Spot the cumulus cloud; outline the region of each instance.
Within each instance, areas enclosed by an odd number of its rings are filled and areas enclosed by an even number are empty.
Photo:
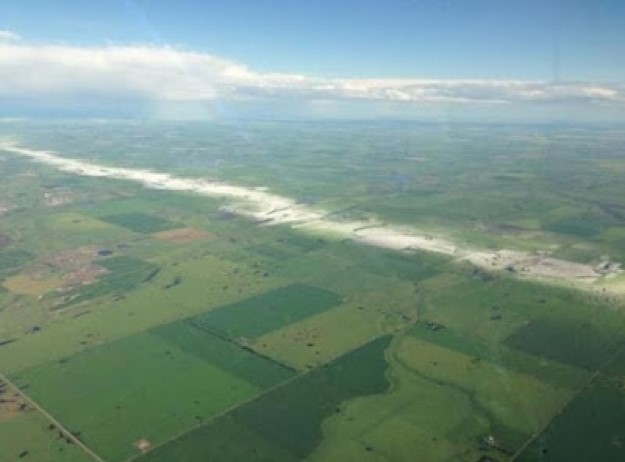
[[[472,103],[550,102],[625,103],[625,86],[621,83],[572,82],[551,82],[512,80],[473,80],[322,78],[293,74],[256,72],[242,64],[208,54],[166,47],[136,46],[117,46],[87,47],[48,45],[33,45],[6,39],[15,34],[0,31],[0,97],[10,98],[29,97],[67,97],[128,98],[155,101],[197,101],[219,99],[244,100],[252,99],[349,100],[361,100],[418,103]]]

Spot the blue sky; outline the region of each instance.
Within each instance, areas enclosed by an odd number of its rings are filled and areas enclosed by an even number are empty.
[[[0,28],[13,31],[33,41],[79,44],[100,44],[105,42],[174,44],[234,59],[262,71],[294,72],[327,76],[465,78],[551,78],[559,72],[561,78],[621,80],[625,72],[625,2],[617,0],[383,0],[150,0],[20,0],[2,2],[0,9]]]
[[[383,91],[378,82],[354,90],[353,82],[344,79],[373,78],[381,79],[554,81],[591,83],[575,92],[572,86],[538,94],[536,87],[514,87],[516,100],[578,100],[599,95],[602,102],[621,98],[625,72],[625,0],[316,0],[149,0],[21,0],[0,2],[0,31],[21,37],[12,41],[10,55],[14,57],[18,48],[35,61],[29,69],[45,71],[44,57],[33,58],[35,49],[61,45],[67,48],[62,53],[57,49],[59,62],[82,59],[79,72],[55,69],[52,76],[89,75],[90,80],[79,83],[91,97],[100,97],[93,81],[94,69],[85,70],[85,62],[95,60],[72,54],[71,50],[96,50],[107,64],[113,59],[122,73],[130,58],[117,59],[102,51],[102,47],[143,47],[198,53],[244,67],[255,75],[235,82],[248,99],[262,87],[262,97],[294,96],[292,79],[271,79],[268,74],[304,76],[317,79],[314,99],[331,100],[337,95],[326,90],[341,85],[343,96],[361,98],[425,101],[470,100],[508,101],[511,89],[498,86],[493,96],[484,97],[485,89],[440,86],[423,97],[423,87],[397,93],[398,85],[386,82]],[[197,71],[194,57],[167,55],[167,60],[179,63],[178,73],[195,82],[187,88],[200,89],[201,99],[220,98],[228,85],[222,75],[208,88],[197,86],[197,80],[211,81],[213,61]],[[126,99],[130,85],[141,98],[154,90],[137,91],[136,82],[120,82],[121,96]],[[0,63],[13,72],[18,66],[0,55]],[[65,99],[71,97],[59,83],[60,92]],[[594,87],[602,83],[615,84],[607,89]],[[303,84],[299,84],[296,98],[301,98]],[[181,92],[163,98],[178,99]],[[152,56],[141,61],[152,63],[156,58]],[[14,81],[4,87],[17,88]],[[36,94],[44,85],[34,86]],[[233,68],[238,77],[242,70]]]

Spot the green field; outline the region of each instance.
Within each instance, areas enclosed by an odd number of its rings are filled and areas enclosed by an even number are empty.
[[[198,328],[186,321],[180,321],[165,326],[154,328],[149,332],[171,343],[187,353],[191,354],[219,367],[225,371],[262,389],[268,388],[290,378],[294,375],[294,371],[288,367],[259,355],[246,348],[241,347]]]
[[[504,340],[507,346],[540,356],[591,370],[598,368],[625,340],[625,336],[616,335],[608,330],[601,329],[590,322],[569,325],[561,322],[557,324],[553,321],[533,321]]]
[[[576,397],[539,437],[520,454],[519,461],[548,461],[595,460],[616,461],[625,459],[625,449],[621,443],[625,438],[625,395],[621,381],[614,383],[601,377]]]
[[[181,462],[217,458],[234,461],[255,460],[293,461],[301,460],[312,452],[322,439],[321,424],[324,419],[340,411],[341,403],[359,396],[383,392],[389,386],[385,376],[387,364],[384,358],[384,351],[388,344],[390,337],[383,337],[323,367],[269,391],[260,397],[238,408],[209,424],[165,445],[139,460],[152,461],[167,461],[176,460]]]
[[[215,331],[230,338],[254,338],[329,309],[341,302],[341,297],[334,293],[321,289],[300,284],[294,284],[274,290],[234,304],[216,308],[205,314],[200,315],[188,321],[194,324]]]
[[[154,233],[171,229],[178,227],[177,225],[165,219],[150,215],[138,212],[128,213],[118,214],[101,217],[101,220],[118,226],[126,228],[138,233]]]
[[[0,136],[19,137],[26,146],[98,163],[232,183],[287,196],[300,206],[320,210],[338,226],[357,221],[362,230],[387,225],[427,238],[435,235],[454,242],[457,252],[447,255],[407,248],[385,249],[303,225],[259,223],[231,210],[238,206],[251,211],[255,205],[229,198],[147,188],[131,181],[74,175],[0,151],[0,370],[41,408],[26,406],[14,392],[0,394],[0,462],[84,462],[96,459],[58,432],[57,421],[106,462],[300,461],[315,462],[475,462],[624,460],[625,274],[602,276],[593,284],[572,276],[565,282],[533,276],[515,268],[498,271],[466,261],[471,252],[522,251],[534,257],[563,258],[598,270],[625,260],[625,162],[622,154],[625,132],[590,127],[453,124],[443,126],[412,123],[314,123],[242,122],[236,126],[217,123],[36,122],[5,121],[0,126]],[[179,240],[158,233],[168,230],[190,231]]]
[[[462,336],[450,329],[433,330],[427,323],[419,323],[410,333],[416,337],[459,352],[480,361],[484,360],[498,365],[512,371],[533,376],[539,379],[557,386],[566,387],[572,387],[581,386],[588,377],[588,373],[580,368],[560,363],[556,360],[548,361],[536,358],[514,349],[503,343],[489,341],[485,339],[477,337]]]
[[[11,461],[64,462],[88,462],[92,460],[84,451],[73,444],[67,442],[65,438],[60,438],[57,429],[50,429],[50,424],[44,417],[35,412],[29,413],[10,420],[0,420],[0,460]]]
[[[76,289],[75,291],[68,294],[68,303],[77,303],[110,295],[119,295],[151,280],[158,274],[159,268],[155,265],[132,257],[124,256],[115,256],[108,259],[100,261],[99,265],[106,269],[107,273],[99,277],[97,282],[87,287]]]
[[[24,371],[14,378],[19,385],[27,388],[29,394],[65,423],[72,431],[79,432],[84,441],[109,460],[123,460],[138,451],[132,444],[141,439],[146,439],[155,445],[175,434],[190,428],[259,392],[259,388],[195,354],[191,354],[159,336],[148,334],[140,334],[87,351],[76,356],[40,366]]]

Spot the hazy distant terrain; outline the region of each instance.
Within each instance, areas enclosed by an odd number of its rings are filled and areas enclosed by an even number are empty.
[[[549,277],[525,278],[521,266],[480,264],[440,252],[367,246],[365,241],[241,215],[229,198],[146,188],[135,182],[83,176],[55,169],[6,150],[0,157],[0,460],[69,461],[298,461],[410,461],[417,452],[425,461],[618,460],[624,456],[623,381],[625,377],[625,277],[618,268],[625,259],[625,129],[586,126],[448,125],[405,122],[267,122],[215,123],[17,121],[0,123],[0,139],[99,165],[151,171],[236,185],[294,200],[303,209],[323,210],[332,222],[404,227],[490,254],[502,250],[577,264],[597,273],[587,290],[578,290]]]

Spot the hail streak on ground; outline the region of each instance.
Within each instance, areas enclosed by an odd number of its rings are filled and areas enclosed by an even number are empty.
[[[309,233],[334,235],[338,238],[348,238],[360,243],[399,251],[422,250],[451,256],[458,260],[464,260],[487,270],[507,270],[520,277],[575,285],[582,288],[595,289],[593,284],[620,273],[619,265],[614,265],[611,273],[606,275],[593,266],[550,257],[544,253],[532,253],[510,250],[482,250],[459,245],[445,238],[411,228],[368,221],[341,221],[328,218],[328,212],[301,204],[290,198],[266,192],[266,188],[248,188],[209,180],[175,177],[169,174],[142,169],[135,169],[106,166],[61,156],[54,152],[29,149],[11,141],[1,141],[0,146],[1,150],[25,156],[63,171],[91,177],[104,177],[134,181],[150,188],[191,192],[208,196],[234,198],[234,204],[228,208],[229,211],[251,218],[268,225],[286,224]],[[614,293],[623,291],[622,286],[617,285],[606,288]]]

